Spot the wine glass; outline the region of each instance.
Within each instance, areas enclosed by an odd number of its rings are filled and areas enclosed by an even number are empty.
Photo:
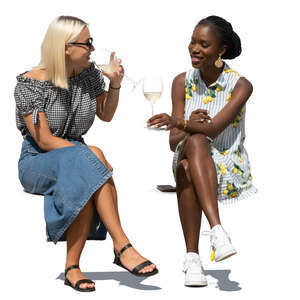
[[[112,51],[109,51],[111,50],[104,48],[100,48],[102,49],[97,49],[95,54],[97,58],[97,62],[95,62],[96,67],[101,70],[102,70],[107,73],[112,73],[118,71],[119,65],[117,58],[116,54],[111,61],[110,58]],[[124,77],[132,86],[132,93],[138,85],[141,81],[141,80],[136,81],[131,78],[125,74],[124,73]]]
[[[163,82],[161,76],[157,75],[148,75],[144,77],[143,82],[143,92],[144,96],[151,104],[152,116],[154,116],[154,106],[157,101],[160,98],[163,91]]]

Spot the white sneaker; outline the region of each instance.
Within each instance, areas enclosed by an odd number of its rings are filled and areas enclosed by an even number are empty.
[[[200,258],[200,257],[197,253],[189,252],[188,252],[185,257],[184,265],[183,268],[183,272],[185,272],[185,286],[205,286],[207,285],[207,281],[204,272]]]
[[[231,240],[228,234],[223,228],[221,225],[216,225],[208,232],[204,232],[204,235],[209,235],[212,249],[211,256],[211,260],[215,260],[215,262],[218,262],[223,260],[237,253],[235,249],[231,243]]]

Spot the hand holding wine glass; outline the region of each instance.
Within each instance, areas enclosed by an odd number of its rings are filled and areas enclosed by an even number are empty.
[[[163,126],[166,126],[165,130],[168,130],[174,128],[183,129],[185,125],[185,120],[174,116],[170,116],[165,113],[161,113],[163,114],[158,114],[151,117],[147,122],[147,126],[154,126],[154,128],[159,128]],[[207,110],[199,109],[195,109],[197,110],[193,111],[190,117],[190,121],[199,123],[203,123],[207,124],[212,123],[212,118],[208,115],[208,111]]]
[[[100,69],[101,69],[103,75],[107,77],[110,81],[111,84],[115,87],[119,87],[124,76],[124,69],[122,65],[121,64],[122,60],[117,58],[116,59],[115,52],[111,52],[109,62],[108,64],[96,64],[96,66]]]
[[[166,126],[164,130],[168,130],[176,127],[177,128],[182,129],[180,128],[184,126],[184,120],[176,117],[174,116],[169,116],[168,114],[164,113],[160,114],[158,114],[151,117],[147,122],[147,127],[149,127],[153,126],[153,127],[158,129],[162,127],[162,126]]]

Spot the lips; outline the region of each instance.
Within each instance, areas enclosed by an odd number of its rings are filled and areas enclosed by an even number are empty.
[[[192,62],[196,62],[194,63],[200,62],[203,58],[198,56],[192,55],[191,58]]]

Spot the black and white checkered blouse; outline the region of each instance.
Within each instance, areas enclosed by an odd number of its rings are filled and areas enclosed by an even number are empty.
[[[32,120],[34,124],[38,124],[38,112],[45,112],[51,132],[54,136],[66,138],[78,139],[88,131],[94,120],[96,112],[96,97],[105,91],[105,85],[103,76],[99,70],[95,68],[95,64],[91,63],[91,66],[68,80],[69,89],[68,90],[57,87],[49,81],[41,81],[36,79],[22,77],[26,72],[17,76],[17,82],[14,93],[16,104],[16,121],[17,127],[21,132],[23,136],[30,135],[23,118],[25,114],[32,113]]]

